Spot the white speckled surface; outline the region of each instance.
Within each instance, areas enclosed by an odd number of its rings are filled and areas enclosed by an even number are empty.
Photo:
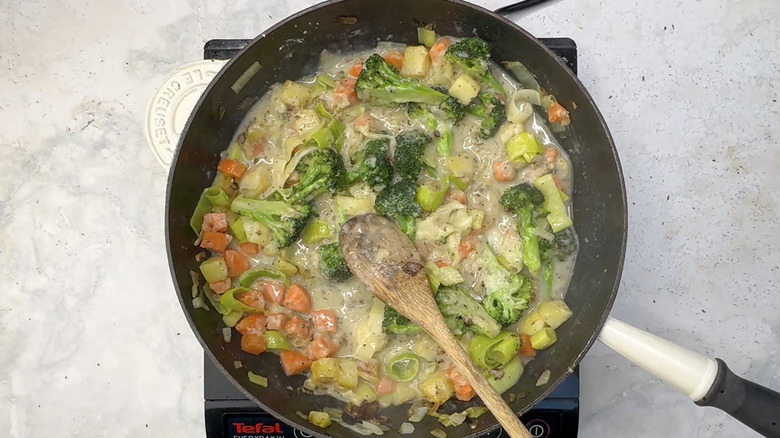
[[[200,58],[203,43],[210,38],[249,38],[311,2],[189,1],[126,0],[112,2],[56,0],[1,3],[0,8],[0,102],[3,124],[0,137],[0,437],[58,436],[203,437],[201,351],[180,311],[168,273],[163,238],[165,175],[146,145],[143,129],[144,108],[155,87],[177,65]],[[599,104],[613,132],[626,174],[630,209],[630,234],[622,289],[612,315],[698,350],[725,359],[735,372],[780,390],[780,242],[779,208],[780,134],[780,4],[775,0],[724,0],[633,2],[560,0],[512,18],[538,36],[566,35],[579,43],[581,78]],[[755,434],[721,412],[697,406],[599,344],[582,363],[581,437],[590,438],[667,436],[672,437],[747,437]],[[492,0],[483,4],[496,8],[505,2]]]

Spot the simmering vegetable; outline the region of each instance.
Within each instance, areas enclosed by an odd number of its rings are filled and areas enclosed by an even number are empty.
[[[440,37],[431,28],[419,28],[415,47],[382,42],[374,50],[348,54],[323,53],[317,74],[274,85],[252,109],[218,163],[214,185],[204,190],[190,221],[200,247],[209,252],[198,256],[200,275],[195,274],[194,308],[220,312],[226,327],[222,333],[227,343],[236,335],[247,357],[239,363],[252,364],[254,355],[277,362],[286,376],[305,375],[303,390],[336,397],[352,405],[346,410],[358,417],[382,407],[412,402],[411,415],[400,431],[409,434],[427,411],[445,427],[457,426],[486,412],[478,407],[445,415],[435,411],[450,399],[469,401],[477,395],[465,377],[423,329],[376,299],[350,272],[338,241],[339,229],[352,216],[374,212],[395,220],[422,255],[438,308],[473,360],[499,392],[507,391],[521,379],[525,363],[559,341],[556,331],[574,314],[563,300],[578,247],[571,216],[571,166],[564,151],[542,130],[545,119],[562,127],[570,122],[568,110],[543,91],[522,64],[510,63],[512,72],[520,72],[523,86],[492,64],[490,45],[479,38]],[[369,421],[348,425],[330,408],[305,415],[313,425],[324,428],[335,422],[365,433],[382,433],[382,428]],[[264,387],[268,380],[249,371],[248,380]]]

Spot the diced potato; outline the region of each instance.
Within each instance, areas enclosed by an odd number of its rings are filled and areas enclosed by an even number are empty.
[[[344,398],[349,402],[354,405],[359,406],[365,403],[370,403],[377,400],[377,395],[373,389],[370,385],[364,382],[360,382],[354,390],[348,391],[343,394]]]
[[[454,391],[453,383],[442,371],[436,371],[426,379],[420,383],[419,387],[423,394],[423,397],[428,401],[434,404],[434,410],[449,399],[453,395]]]
[[[224,259],[220,256],[213,256],[203,262],[200,266],[200,270],[207,283],[216,283],[225,280],[228,276],[228,270]]]
[[[326,412],[316,411],[310,411],[308,415],[308,421],[312,424],[319,427],[323,428],[327,428],[332,424],[329,416]]]
[[[559,327],[571,317],[574,314],[564,301],[560,300],[554,300],[541,303],[537,309],[539,314],[546,324],[555,329]]]
[[[250,198],[256,198],[266,191],[272,183],[272,176],[271,166],[267,164],[262,163],[254,167],[244,175],[239,184],[239,193]]]
[[[349,359],[340,360],[339,364],[340,370],[337,381],[338,385],[346,389],[354,389],[358,384],[358,376],[357,361]]]
[[[534,349],[538,350],[542,350],[547,348],[554,344],[557,340],[557,336],[555,330],[550,327],[546,327],[531,336],[531,344]]]
[[[306,104],[312,98],[312,90],[307,86],[288,80],[283,84],[279,99],[286,105],[290,107],[300,107]]]
[[[340,372],[340,364],[338,359],[334,358],[324,358],[313,361],[311,366],[312,382],[316,385],[322,385],[336,382],[338,380]]]
[[[464,178],[471,177],[474,172],[474,163],[472,159],[464,154],[455,155],[447,157],[447,165],[451,174],[458,178]]]
[[[463,73],[457,77],[448,91],[448,94],[458,99],[462,104],[467,105],[477,96],[480,90],[480,84],[472,77],[468,73]]]
[[[248,241],[264,247],[268,246],[273,240],[272,233],[268,227],[258,221],[253,220],[245,216],[242,220]]]
[[[413,387],[408,383],[404,383],[402,382],[397,384],[396,388],[392,395],[393,395],[392,404],[398,406],[396,405],[401,405],[414,399],[417,397],[417,393]]]
[[[526,334],[531,336],[543,329],[546,325],[545,322],[537,309],[534,310],[528,313],[520,320],[518,328],[518,332],[522,334]]]
[[[485,214],[484,211],[475,209],[469,209],[468,212],[469,215],[472,219],[472,229],[477,230],[481,229],[483,224]]]
[[[292,263],[286,260],[281,258],[277,258],[272,264],[283,273],[289,277],[294,276],[298,272],[298,268]]]
[[[526,130],[522,124],[515,123],[506,123],[499,129],[498,136],[502,143],[506,143],[512,138]]]
[[[428,50],[423,46],[411,46],[406,48],[403,59],[402,67],[400,72],[403,76],[419,78],[425,77],[430,69],[431,63],[430,57],[428,55]]]
[[[304,109],[297,112],[293,115],[293,127],[299,135],[304,138],[309,137],[323,126],[323,121],[314,109]]]
[[[415,354],[426,360],[431,361],[435,359],[440,347],[439,347],[437,342],[427,334],[421,334],[414,342],[412,348]]]
[[[370,213],[374,212],[374,201],[371,197],[363,198],[355,198],[348,196],[335,196],[334,200],[336,207],[336,212],[340,222],[344,222],[350,218],[362,214]]]

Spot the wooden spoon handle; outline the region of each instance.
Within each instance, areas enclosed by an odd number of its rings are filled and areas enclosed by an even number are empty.
[[[426,328],[429,333],[447,353],[460,370],[469,381],[476,392],[510,437],[515,438],[533,438],[527,429],[501,396],[475,366],[460,344],[450,332],[442,319],[438,318],[440,322],[429,321]]]

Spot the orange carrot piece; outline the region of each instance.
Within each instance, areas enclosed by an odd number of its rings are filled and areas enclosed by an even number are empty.
[[[228,273],[229,277],[237,277],[252,267],[252,263],[248,257],[240,252],[233,250],[226,250],[224,254],[224,258],[228,269]]]
[[[397,385],[395,381],[387,375],[383,374],[380,378],[377,384],[376,389],[377,394],[389,394],[395,391]]]
[[[289,316],[284,313],[273,313],[266,316],[266,326],[267,330],[280,331],[286,331],[285,326],[289,320]]]
[[[283,330],[291,336],[297,339],[308,341],[311,337],[312,331],[311,324],[299,315],[293,315],[285,325]]]
[[[445,196],[445,200],[448,202],[454,200],[464,205],[466,205],[468,201],[467,195],[462,191],[458,189],[453,189],[448,190]]]
[[[261,309],[265,307],[265,300],[262,292],[255,290],[250,290],[243,293],[237,297],[238,301],[248,306],[257,308]]]
[[[460,244],[458,249],[460,257],[463,258],[467,257],[476,250],[476,243],[475,239],[467,237],[466,239],[462,240]]]
[[[527,334],[523,333],[520,334],[521,342],[521,348],[519,354],[526,357],[532,358],[536,356],[536,351],[531,344],[531,336]]]
[[[364,68],[364,66],[363,62],[359,62],[355,64],[349,69],[348,74],[353,77],[357,77],[361,73]]]
[[[330,356],[337,352],[339,348],[339,344],[334,341],[331,337],[323,333],[317,333],[309,345],[309,356],[316,360]]]
[[[313,312],[311,317],[314,328],[329,333],[336,333],[338,330],[338,325],[336,313],[333,309],[321,309]]]
[[[357,94],[355,89],[355,85],[357,80],[355,77],[347,77],[337,83],[335,87],[333,92],[335,96],[349,100],[350,103],[355,103],[357,100]]]
[[[243,253],[249,256],[255,255],[259,253],[261,248],[258,244],[251,242],[248,242],[240,244],[240,248]]]
[[[200,245],[203,248],[210,249],[219,252],[223,252],[231,241],[233,237],[229,235],[229,234],[211,231],[204,231],[202,239]]]
[[[280,359],[285,375],[290,376],[300,374],[308,370],[311,366],[312,360],[301,352],[289,350],[285,350],[280,353]]]
[[[227,215],[224,213],[208,213],[204,215],[202,230],[205,231],[219,232],[223,233],[227,231],[228,225]]]
[[[435,265],[440,268],[452,266],[450,265],[452,264],[444,260],[438,260],[434,262]]]
[[[261,283],[260,288],[266,301],[277,304],[281,304],[284,298],[285,294],[285,287],[283,283],[276,281],[266,281]]]
[[[241,349],[251,354],[258,355],[266,351],[267,345],[266,339],[264,335],[256,334],[248,334],[242,336],[241,341]]]
[[[432,45],[429,51],[429,55],[433,64],[437,64],[443,60],[444,55],[453,42],[450,37],[444,37]]]
[[[298,284],[292,284],[288,289],[285,295],[282,305],[287,308],[302,313],[309,313],[312,308],[312,302],[311,297],[307,290],[302,286]]]
[[[555,101],[549,108],[548,113],[548,119],[550,123],[562,122],[569,119],[569,113],[562,105]]]
[[[558,158],[558,153],[556,149],[551,147],[546,149],[545,154],[546,159],[551,163],[556,163]]]
[[[229,159],[224,159],[220,161],[218,166],[218,170],[235,178],[241,178],[247,170],[247,166],[244,164],[235,160]]]
[[[265,315],[258,313],[254,313],[247,316],[238,322],[235,327],[238,332],[243,335],[251,334],[262,335],[266,332],[266,319]]]
[[[493,169],[494,177],[496,181],[504,182],[508,182],[514,180],[516,176],[516,170],[510,162],[506,161],[494,163]]]
[[[471,400],[476,394],[476,393],[471,384],[469,383],[467,378],[454,367],[450,367],[445,373],[447,377],[452,380],[455,391],[455,395],[458,400],[465,401]]]
[[[226,278],[225,280],[215,283],[210,283],[209,285],[213,292],[217,294],[222,294],[231,288],[232,282],[230,278]]]
[[[401,70],[403,63],[403,54],[397,51],[390,51],[383,55],[384,60],[395,67],[396,69]]]

